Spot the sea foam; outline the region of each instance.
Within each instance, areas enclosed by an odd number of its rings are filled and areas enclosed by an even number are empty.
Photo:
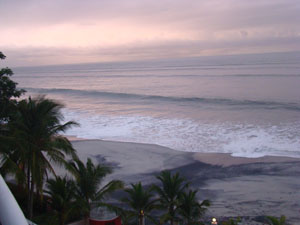
[[[115,116],[95,115],[85,112],[77,112],[69,110],[64,110],[65,120],[75,120],[82,125],[71,129],[66,134],[82,138],[145,143],[162,145],[171,148],[175,150],[191,152],[213,152],[230,153],[234,156],[251,157],[253,158],[267,155],[280,156],[300,157],[300,142],[299,138],[300,132],[300,123],[283,123],[275,126],[271,124],[259,125],[241,123],[239,124],[227,122],[222,123],[218,122],[213,123],[186,119],[157,118],[145,116]]]

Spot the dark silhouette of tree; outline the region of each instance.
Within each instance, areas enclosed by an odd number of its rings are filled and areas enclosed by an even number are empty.
[[[15,98],[17,98],[21,96],[25,91],[26,90],[21,89],[17,89],[17,83],[11,80],[10,78],[13,74],[12,70],[6,67],[7,68],[2,68],[0,71],[0,124],[8,120],[8,118],[11,112],[14,108],[15,107],[13,107],[16,102]],[[0,59],[5,59],[6,57],[1,51],[0,54]]]
[[[5,59],[6,57],[0,50],[0,59]]]
[[[156,204],[158,200],[153,198],[153,194],[150,189],[144,189],[140,181],[139,183],[135,184],[131,184],[131,188],[127,188],[125,191],[128,195],[129,196],[122,199],[120,200],[128,206],[129,206],[130,210],[125,210],[126,215],[127,213],[128,219],[137,218],[139,222],[139,225],[144,225],[144,218],[148,218],[150,220],[155,223],[156,222],[152,216],[150,214],[152,210],[159,208]]]
[[[74,207],[75,195],[74,191],[75,189],[75,184],[73,180],[70,180],[65,177],[64,178],[58,177],[54,178],[56,179],[51,179],[47,181],[47,191],[43,191],[48,194],[51,198],[50,203],[51,208],[53,209],[55,214],[58,219],[60,225],[64,225],[69,216],[76,208]]]
[[[162,171],[156,178],[161,181],[162,186],[154,185],[153,188],[158,194],[159,196],[159,200],[161,207],[165,208],[167,211],[161,218],[161,222],[171,221],[170,222],[171,225],[174,225],[174,221],[178,219],[177,214],[178,216],[178,211],[180,204],[180,199],[186,188],[188,188],[189,184],[186,180],[177,173],[176,172],[173,176],[169,171]]]
[[[42,193],[44,178],[47,177],[49,172],[55,174],[52,163],[62,166],[63,165],[67,166],[66,156],[68,155],[74,158],[77,158],[76,153],[68,139],[62,136],[61,133],[66,131],[66,130],[77,123],[71,121],[63,124],[60,123],[63,118],[61,111],[63,105],[52,100],[42,97],[35,99],[26,99],[18,102],[16,112],[13,116],[11,121],[9,121],[8,126],[9,135],[6,139],[10,147],[9,151],[2,154],[2,169],[7,170],[11,169],[11,171],[27,185],[28,197],[27,207],[29,219],[31,219],[33,214],[33,197],[35,188],[40,193]]]
[[[200,203],[198,202],[197,197],[197,190],[190,190],[187,192],[183,192],[180,198],[180,204],[178,210],[178,212],[182,219],[183,223],[189,225],[193,224],[197,224],[199,223],[199,219],[203,216],[205,211],[206,211],[208,206],[210,206],[210,202],[207,200],[205,200]]]
[[[79,160],[75,160],[72,162],[70,162],[70,166],[73,171],[76,181],[75,180],[76,186],[77,204],[80,205],[81,212],[84,216],[86,221],[90,217],[90,213],[92,209],[92,205],[100,206],[105,207],[109,207],[109,205],[104,201],[110,194],[119,189],[123,188],[123,182],[118,180],[113,180],[109,182],[105,185],[100,188],[99,186],[103,180],[108,174],[112,173],[112,169],[110,167],[103,165],[94,165],[91,159],[88,159],[85,164]]]

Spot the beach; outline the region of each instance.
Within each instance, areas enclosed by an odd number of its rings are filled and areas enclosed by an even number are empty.
[[[300,186],[300,159],[287,157],[268,156],[259,158],[255,158],[233,157],[229,154],[219,153],[201,153],[183,152],[164,147],[158,145],[122,142],[95,140],[73,140],[72,144],[77,151],[80,159],[85,160],[89,157],[96,162],[102,163],[110,165],[114,168],[114,172],[106,180],[119,179],[124,181],[127,185],[141,181],[143,185],[149,185],[157,182],[155,176],[161,171],[166,169],[171,171],[178,172],[192,182],[192,188],[197,189],[199,200],[209,199],[212,204],[206,214],[207,219],[212,217],[223,218],[240,216],[244,218],[260,220],[263,216],[267,215],[276,216],[285,215],[289,223],[294,224],[299,224],[300,214],[300,194],[299,190]]]

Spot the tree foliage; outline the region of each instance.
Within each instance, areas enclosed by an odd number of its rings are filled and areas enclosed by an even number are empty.
[[[47,190],[44,192],[49,195],[51,199],[50,204],[51,208],[54,210],[55,214],[58,219],[60,225],[64,225],[70,214],[77,208],[74,207],[75,193],[74,195],[75,184],[73,180],[70,180],[65,177],[64,178],[58,177],[54,178],[56,179],[51,179],[47,181]]]
[[[286,217],[283,215],[279,218],[271,216],[266,216],[267,220],[267,223],[271,225],[286,225]]]
[[[13,74],[13,71],[7,67],[5,68],[0,69],[0,122],[3,121],[7,121],[10,114],[13,109],[13,105],[17,102],[14,99],[19,97],[26,91],[22,89],[17,89],[17,83],[10,79]],[[6,59],[5,55],[1,52],[0,53],[0,59]]]
[[[158,205],[156,204],[158,200],[154,199],[154,195],[151,190],[152,189],[144,189],[140,181],[139,183],[135,184],[131,184],[131,188],[129,188],[125,189],[125,191],[128,195],[128,196],[121,199],[121,201],[127,205],[130,209],[125,211],[128,217],[128,219],[137,218],[139,222],[140,225],[144,224],[143,223],[144,217],[147,218],[153,222],[156,222],[152,216],[150,215],[151,211],[158,208]]]
[[[154,190],[158,193],[159,197],[159,201],[161,206],[166,209],[166,210],[165,214],[161,217],[161,222],[164,222],[169,221],[171,225],[173,225],[175,220],[178,220],[178,211],[181,197],[185,190],[188,188],[189,184],[185,179],[178,174],[180,173],[175,173],[173,176],[170,171],[162,171],[156,178],[161,182],[161,186],[155,185],[153,187]]]
[[[183,192],[180,198],[180,201],[178,211],[181,218],[184,224],[189,224],[189,225],[193,224],[197,224],[199,220],[204,214],[207,209],[210,205],[210,202],[207,200],[205,200],[200,203],[198,202],[197,197],[197,190],[190,190],[187,192]]]
[[[81,211],[85,218],[89,217],[93,205],[100,206],[108,206],[104,201],[111,193],[119,189],[123,188],[123,182],[117,180],[113,180],[109,182],[105,185],[101,187],[100,186],[103,180],[106,176],[112,172],[112,170],[110,167],[103,165],[95,165],[89,157],[86,164],[77,159],[70,163],[70,168],[73,172],[75,177],[77,202],[80,205]]]
[[[5,59],[6,57],[0,50],[0,59]]]
[[[67,164],[66,157],[68,155],[77,159],[76,153],[68,139],[60,134],[77,123],[71,121],[63,124],[60,123],[63,118],[61,111],[63,105],[52,100],[41,97],[34,99],[25,99],[19,102],[16,106],[16,113],[12,116],[12,120],[8,124],[8,136],[2,137],[10,148],[6,152],[2,152],[1,156],[2,160],[1,166],[3,170],[15,172],[17,179],[27,185],[28,195],[28,215],[31,219],[32,215],[33,198],[34,188],[42,194],[43,183],[49,172],[55,174],[52,163],[54,163],[60,166]]]

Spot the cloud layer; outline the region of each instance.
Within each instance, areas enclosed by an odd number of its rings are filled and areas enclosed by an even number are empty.
[[[13,65],[70,63],[121,60],[131,60],[143,58],[152,58],[181,56],[179,57],[215,54],[227,54],[256,52],[300,50],[300,2],[296,0],[263,0],[259,1],[229,0],[184,0],[164,0],[160,1],[140,0],[89,0],[85,1],[73,0],[57,0],[47,1],[29,0],[25,1],[13,0],[0,0],[0,13],[1,17],[0,26],[0,50],[5,52]]]

